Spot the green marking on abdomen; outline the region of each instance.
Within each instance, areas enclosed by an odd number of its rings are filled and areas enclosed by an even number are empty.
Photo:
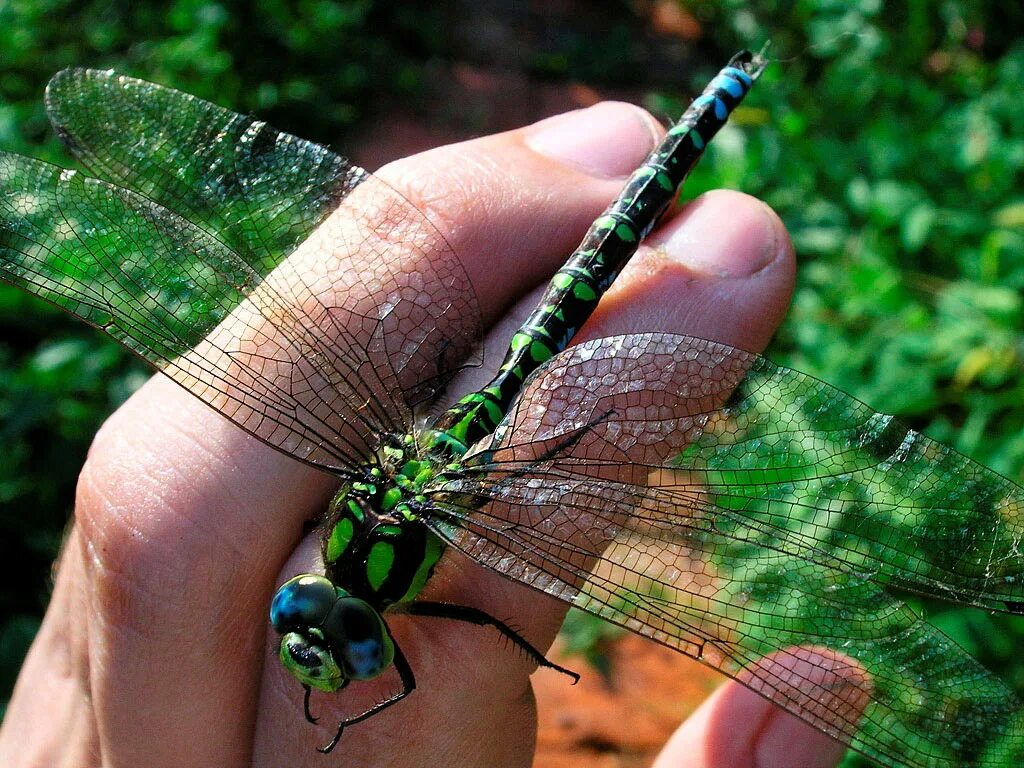
[[[367,580],[373,590],[377,591],[386,581],[394,563],[395,553],[394,547],[390,542],[379,541],[374,543],[370,550],[366,564]]]
[[[494,431],[520,391],[525,378],[553,356],[562,351],[597,306],[604,289],[611,284],[638,246],[641,239],[655,226],[660,215],[671,206],[677,190],[705,148],[752,85],[752,78],[727,67],[689,108],[639,168],[631,176],[620,195],[592,225],[580,246],[552,279],[540,303],[514,337],[496,378],[489,383],[487,396],[479,400],[463,400],[439,418],[433,429],[448,435],[433,440],[435,450],[457,454]]]
[[[440,558],[444,550],[444,545],[438,537],[429,533],[426,538],[424,555],[416,572],[410,582],[409,588],[402,600],[413,600],[423,588],[431,574],[434,567]]]

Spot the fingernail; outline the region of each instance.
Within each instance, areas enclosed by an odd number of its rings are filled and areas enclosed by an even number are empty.
[[[599,178],[618,178],[627,176],[641,164],[655,144],[655,128],[650,118],[638,107],[618,102],[603,102],[591,107],[551,117],[536,124],[529,129],[525,141],[530,148],[545,156]]]
[[[749,276],[761,270],[786,253],[791,246],[782,224],[772,210],[764,204],[747,196],[723,191],[706,193],[692,203],[670,223],[660,243],[670,258],[685,264],[693,271],[720,278]]]

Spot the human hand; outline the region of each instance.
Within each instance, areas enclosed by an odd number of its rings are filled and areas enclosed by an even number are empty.
[[[21,675],[0,736],[0,762],[6,765],[324,765],[331,760],[358,765],[528,765],[536,726],[529,663],[484,628],[399,616],[389,623],[417,676],[417,692],[390,710],[348,730],[333,759],[316,753],[343,714],[361,711],[397,686],[391,675],[312,700],[321,725],[309,726],[302,717],[302,689],[276,662],[277,637],[267,628],[267,605],[275,587],[294,573],[314,569],[319,547],[313,535],[300,541],[303,523],[323,510],[334,488],[332,479],[267,448],[161,377],[154,378],[115,414],[98,435],[80,481],[74,527],[64,550],[49,611]],[[489,324],[507,307],[554,271],[655,141],[654,121],[631,106],[602,105],[514,132],[440,149],[392,164],[378,174],[429,213],[466,267]],[[793,279],[791,247],[779,221],[764,205],[741,194],[709,193],[659,228],[614,286],[578,339],[639,330],[661,330],[711,338],[756,351],[764,346],[784,312]],[[480,607],[496,617],[511,617],[535,646],[546,649],[561,622],[566,606],[448,553],[422,596]],[[688,733],[710,733],[718,719],[694,720]],[[491,348],[487,360],[500,360],[500,350]]]

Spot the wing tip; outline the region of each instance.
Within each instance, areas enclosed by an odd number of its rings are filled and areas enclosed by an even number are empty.
[[[89,81],[96,82],[107,82],[123,76],[112,69],[99,69],[76,66],[61,69],[51,77],[44,91],[44,102],[45,110],[54,132],[65,147],[73,156],[81,158],[85,148],[72,129],[72,115],[65,110],[74,88]]]
[[[52,117],[59,112],[66,89],[77,83],[82,83],[86,81],[107,82],[117,79],[130,80],[136,80],[113,69],[102,69],[77,66],[71,66],[60,70],[53,75],[48,82],[44,92],[44,102],[48,115]]]

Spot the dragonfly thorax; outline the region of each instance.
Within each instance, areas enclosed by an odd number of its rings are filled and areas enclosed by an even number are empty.
[[[366,471],[365,480],[351,483],[342,488],[331,503],[322,550],[327,577],[336,585],[381,610],[394,603],[413,599],[424,586],[443,550],[443,544],[427,527],[417,512],[429,503],[421,492],[436,475],[437,466],[433,460],[417,458],[412,450],[386,448],[380,463]]]

